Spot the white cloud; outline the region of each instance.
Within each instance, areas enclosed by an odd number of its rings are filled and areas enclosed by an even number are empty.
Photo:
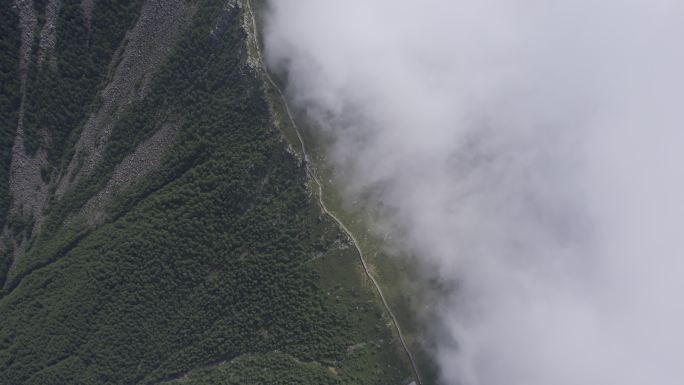
[[[288,71],[292,99],[336,139],[331,153],[338,170],[351,176],[348,194],[353,199],[367,192],[395,209],[377,224],[403,232],[404,243],[444,280],[458,283],[459,290],[440,299],[440,321],[457,343],[437,347],[444,383],[473,385],[684,384],[684,304],[678,297],[684,290],[684,68],[684,3],[672,0],[558,0],[349,1],[295,0],[273,1],[265,38],[270,65]]]

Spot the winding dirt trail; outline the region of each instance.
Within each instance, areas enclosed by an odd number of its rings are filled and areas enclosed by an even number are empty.
[[[416,383],[422,385],[418,370],[413,356],[409,349],[399,324],[386,299],[377,281],[370,271],[367,264],[362,250],[355,236],[335,214],[328,209],[323,199],[323,189],[322,184],[310,166],[305,144],[299,129],[294,119],[284,94],[281,89],[271,77],[263,59],[259,42],[256,20],[252,9],[250,0],[245,0],[246,6],[251,18],[252,23],[254,44],[262,71],[265,77],[272,86],[278,93],[281,98],[291,124],[294,128],[300,143],[307,173],[318,187],[318,198],[319,204],[324,212],[336,222],[339,226],[349,237],[352,241],[357,251],[366,275],[373,284],[381,299],[384,307],[390,316],[397,333],[402,346],[410,362]]]

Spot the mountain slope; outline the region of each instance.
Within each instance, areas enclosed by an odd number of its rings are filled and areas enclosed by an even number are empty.
[[[321,211],[308,188],[306,171],[275,127],[261,77],[248,52],[245,14],[237,1],[205,1],[189,2],[35,2],[27,11],[25,1],[3,9],[8,32],[2,43],[15,53],[3,59],[2,67],[23,74],[23,101],[19,107],[18,84],[3,83],[3,146],[5,178],[0,184],[10,194],[2,241],[4,266],[0,305],[0,376],[12,384],[152,384],[187,377],[196,383],[310,383],[396,384],[407,380],[411,373],[385,315],[344,233]],[[20,43],[33,45],[22,68]],[[36,22],[31,36],[19,38],[31,23],[31,11]],[[54,53],[49,49],[50,33],[55,33]],[[153,49],[160,38],[163,49]]]

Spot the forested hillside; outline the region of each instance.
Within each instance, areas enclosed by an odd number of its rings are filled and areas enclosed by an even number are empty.
[[[259,64],[247,46],[254,34],[243,4],[235,0],[118,1],[0,0],[0,93],[0,384],[154,384],[162,382],[200,384],[400,384],[410,382],[411,372],[375,292],[369,284],[348,237],[321,210],[307,182],[305,167],[278,130]]]
[[[0,44],[0,184],[0,227],[4,227],[10,202],[9,185],[9,179],[10,163],[12,158],[11,149],[13,145],[19,115],[20,95],[19,54],[21,44],[18,15],[12,6],[12,0],[0,0]],[[0,254],[0,282],[1,284],[9,266],[9,259],[5,254]]]

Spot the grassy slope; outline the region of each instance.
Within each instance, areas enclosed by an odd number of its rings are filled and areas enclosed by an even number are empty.
[[[315,127],[315,123],[295,110],[296,119],[306,146],[312,168],[323,184],[323,198],[327,206],[355,235],[365,255],[373,274],[383,288],[383,292],[400,324],[418,364],[422,380],[425,384],[435,383],[437,379],[437,369],[431,357],[429,336],[423,329],[423,323],[429,315],[420,298],[428,294],[425,290],[438,290],[438,288],[426,288],[423,283],[419,283],[413,263],[406,257],[389,254],[382,239],[372,232],[367,207],[351,207],[342,195],[343,187],[337,184],[330,162],[326,160],[327,149],[330,145]],[[299,141],[294,129],[291,125],[280,96],[275,89],[269,88],[267,93],[272,104],[273,114],[277,118],[289,141],[293,143],[296,151],[300,150]],[[263,16],[266,6],[266,0],[255,0],[256,6]],[[272,78],[286,89],[287,80],[274,73]]]
[[[301,383],[396,384],[406,380],[409,372],[374,295],[342,233],[319,210],[306,190],[306,175],[273,126],[261,83],[245,66],[244,34],[235,15],[222,11],[222,1],[202,0],[194,23],[156,78],[148,97],[117,121],[104,163],[72,193],[51,204],[44,228],[5,286],[0,301],[0,377],[12,384],[149,384],[187,376],[197,383]],[[166,155],[162,166],[118,197],[109,209],[107,222],[94,230],[77,224],[67,227],[62,222],[98,191],[120,160],[167,119],[182,122],[178,142]],[[208,32],[220,16],[233,20],[220,39],[209,38]]]

